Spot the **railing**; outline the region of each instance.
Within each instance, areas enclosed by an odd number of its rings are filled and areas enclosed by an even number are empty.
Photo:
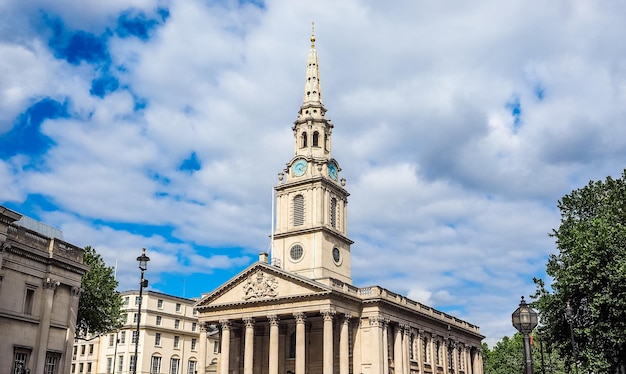
[[[70,259],[76,262],[83,263],[83,249],[70,244],[56,238],[50,238],[20,226],[10,225],[8,228],[8,237],[18,243],[24,244],[30,248],[43,252],[57,256]]]

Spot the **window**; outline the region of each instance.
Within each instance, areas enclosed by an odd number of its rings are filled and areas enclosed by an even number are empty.
[[[301,146],[302,148],[307,147],[307,133],[305,132],[304,131],[301,135]]]
[[[162,322],[162,317],[160,316],[156,316],[156,324],[157,326],[161,326]]]
[[[85,355],[86,347],[85,345],[81,345],[81,356],[84,356]]]
[[[134,313],[133,318],[133,323],[136,324],[138,320],[138,314],[136,313]]]
[[[109,341],[108,345],[109,347],[113,347],[114,346],[115,336],[114,334],[110,334],[109,337]]]
[[[135,306],[138,306],[140,302],[141,298],[138,296],[135,297],[135,303],[134,301]]]
[[[197,340],[196,338],[192,338],[191,341],[191,350],[194,351],[196,350]]]
[[[156,333],[155,336],[155,346],[160,346],[161,344],[161,333]]]
[[[24,303],[24,314],[32,315],[33,313],[33,307],[34,299],[35,289],[31,288],[27,288],[26,291]]]
[[[157,308],[159,309],[163,309],[163,301],[162,299],[158,299],[157,302]]]
[[[126,331],[122,331],[120,337],[120,344],[125,344],[126,338]]]
[[[124,296],[123,305],[124,306],[128,306],[129,304],[129,298],[127,295],[125,298]]]
[[[303,248],[301,245],[297,244],[296,244],[292,246],[290,250],[290,257],[292,261],[297,261],[301,259],[303,255]]]
[[[161,363],[162,361],[161,357],[157,356],[152,356],[151,361],[150,373],[153,374],[160,374],[161,372]]]
[[[193,313],[192,311],[193,316],[197,316],[198,315],[198,311],[195,309],[193,309]]]
[[[133,331],[132,334],[131,344],[137,344],[138,338],[138,333],[137,331]]]
[[[108,374],[112,373],[113,358],[109,357],[107,359],[106,373]]]
[[[175,319],[174,323],[174,327],[175,329],[179,329],[180,327],[180,321],[179,319]]]
[[[89,344],[89,349],[88,353],[89,355],[93,355],[94,351],[94,344]]]
[[[123,360],[124,356],[123,355],[119,355],[118,358],[118,366],[117,370],[120,374],[123,370]]]
[[[174,345],[173,343],[174,348],[179,348],[180,338],[179,336],[174,336]]]
[[[93,363],[89,362],[87,364],[87,373],[91,373],[92,369],[92,364]]]
[[[84,363],[80,363],[79,366],[79,373],[83,373],[84,369]]]
[[[177,358],[171,358],[170,365],[170,374],[178,374],[179,370],[180,360]]]
[[[293,204],[293,218],[294,226],[299,226],[304,224],[304,199],[303,195],[297,195],[294,197]]]
[[[181,312],[181,305],[180,303],[176,303],[176,312]]]
[[[330,202],[330,225],[334,228],[338,227],[337,226],[337,199],[333,197]]]
[[[72,374],[75,373],[76,368],[75,364],[72,364],[71,367],[71,372]]]
[[[220,342],[216,341],[214,343],[214,350],[213,350],[215,354],[219,353],[219,343]]]
[[[44,366],[44,374],[57,374],[57,369],[60,358],[60,353],[48,352],[46,354]]]
[[[131,355],[130,358],[129,369],[131,372],[135,371],[136,361],[136,357],[135,355]]]
[[[192,326],[191,329],[194,333],[197,329],[197,324],[196,322],[192,322]]]
[[[191,360],[191,358],[188,362],[188,374],[195,374],[196,370],[196,367],[197,363],[195,360]]]
[[[28,361],[30,353],[29,351],[22,349],[14,349],[13,370],[13,374],[20,374],[24,373],[27,368],[26,365]]]
[[[74,358],[72,359],[75,359],[75,357],[77,354],[78,345],[77,347],[76,344],[73,348],[73,354]]]
[[[319,132],[315,131],[313,134],[313,147],[319,147]]]

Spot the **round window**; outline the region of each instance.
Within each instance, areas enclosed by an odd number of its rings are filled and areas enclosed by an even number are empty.
[[[338,247],[334,247],[332,253],[334,262],[337,263],[339,263],[341,258],[340,255],[340,251]]]
[[[290,250],[290,256],[292,261],[297,261],[301,259],[303,255],[303,248],[301,245],[297,244],[295,245],[293,245]]]

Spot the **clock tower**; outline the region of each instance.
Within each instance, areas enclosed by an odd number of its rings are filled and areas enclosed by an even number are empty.
[[[293,127],[294,145],[294,156],[287,164],[283,172],[279,173],[279,184],[275,186],[276,196],[276,228],[273,236],[272,251],[272,261],[286,270],[328,284],[333,277],[351,285],[350,260],[350,246],[353,242],[347,236],[347,198],[350,194],[344,189],[345,180],[339,176],[341,169],[337,161],[332,158],[331,144],[333,124],[325,116],[326,110],[322,102],[322,98],[317,51],[315,47],[314,33],[311,37],[311,47],[308,54],[304,95],[304,99]]]

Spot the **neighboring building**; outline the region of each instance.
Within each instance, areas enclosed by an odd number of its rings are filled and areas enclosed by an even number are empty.
[[[0,206],[0,331],[2,335],[0,339],[0,374],[17,374],[29,372],[33,374],[46,374],[69,373],[71,360],[70,354],[74,338],[81,282],[82,277],[89,268],[83,264],[83,249],[63,241],[59,231]]]
[[[279,183],[276,187],[276,228],[273,239],[271,264],[267,254],[261,254],[260,260],[203,298],[196,304],[201,324],[218,324],[220,329],[220,353],[218,374],[333,374],[383,374],[454,373],[483,374],[481,343],[483,338],[477,326],[378,286],[356,287],[352,285],[350,259],[352,242],[347,235],[347,193],[339,164],[331,155],[331,140],[333,125],[325,116],[326,110],[322,103],[317,53],[312,36],[307,68],[303,103],[293,127],[295,154],[279,177]]]
[[[199,353],[205,352],[204,362],[208,364],[207,372],[215,372],[217,365],[217,345],[214,337],[216,329],[203,333],[205,342],[203,347],[200,341],[201,330],[196,313],[193,308],[194,300],[182,298],[153,291],[143,290],[140,321],[137,374],[194,374],[198,371]],[[119,331],[93,338],[76,339],[74,346],[71,374],[128,374],[133,372],[138,313],[139,291],[122,291],[123,310],[127,319]]]

